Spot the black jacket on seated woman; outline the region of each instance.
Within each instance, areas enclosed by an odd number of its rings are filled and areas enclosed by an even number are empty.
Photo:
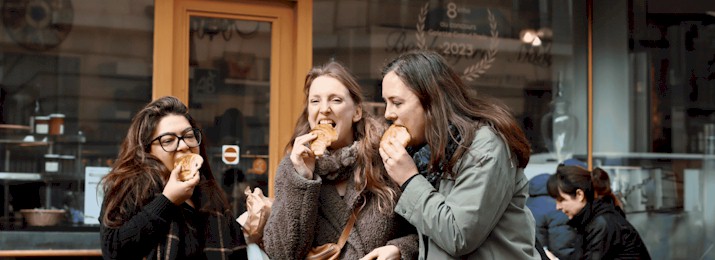
[[[580,259],[650,259],[649,254],[641,238],[636,230],[621,214],[610,197],[603,197],[588,204],[576,215],[567,223],[576,229],[579,235],[576,244],[576,256],[581,255]]]
[[[606,183],[611,183],[606,172],[599,168],[590,171],[583,167],[561,165],[557,167],[556,173],[550,176],[547,182],[547,189],[550,196],[556,200],[556,208],[566,214],[569,218],[568,224],[576,229],[576,237],[574,259],[651,259],[646,247],[636,229],[627,221],[622,212],[617,209],[617,199]]]

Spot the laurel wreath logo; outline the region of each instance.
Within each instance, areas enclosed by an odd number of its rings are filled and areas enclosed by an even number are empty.
[[[491,33],[489,48],[485,56],[477,63],[467,67],[463,72],[462,79],[468,81],[472,81],[478,78],[490,68],[495,60],[496,55],[498,51],[497,47],[499,42],[496,18],[495,18],[490,9],[487,9],[490,28],[490,35]],[[429,3],[425,3],[425,5],[421,8],[416,26],[416,44],[419,49],[427,49],[424,30],[427,13],[429,9]]]
[[[421,9],[420,13],[418,17],[418,22],[416,25],[416,33],[417,47],[422,50],[426,49],[425,42],[424,28],[425,24],[426,17],[429,5],[429,3],[425,3],[425,4]]]

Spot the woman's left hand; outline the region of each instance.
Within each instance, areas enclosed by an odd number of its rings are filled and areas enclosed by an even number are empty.
[[[393,245],[388,245],[386,246],[380,247],[373,250],[362,258],[359,260],[369,260],[373,259],[382,260],[398,260],[401,258],[400,249]]]
[[[379,151],[388,174],[397,184],[401,186],[406,181],[418,172],[417,168],[411,156],[407,152],[405,148],[401,145],[395,137],[391,137],[386,141],[380,143]]]

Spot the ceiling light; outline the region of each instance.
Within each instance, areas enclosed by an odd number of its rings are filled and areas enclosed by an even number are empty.
[[[527,43],[532,43],[537,36],[535,31],[533,30],[527,29],[529,30],[522,30],[520,34],[520,38],[522,42]]]

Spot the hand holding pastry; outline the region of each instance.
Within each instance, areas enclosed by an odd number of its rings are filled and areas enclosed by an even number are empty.
[[[162,193],[166,197],[175,204],[179,205],[191,198],[195,186],[200,182],[200,175],[198,171],[203,162],[203,158],[195,153],[191,155],[185,156],[176,160],[175,165],[167,182]],[[182,178],[182,175],[186,175],[186,178]]]
[[[386,170],[388,174],[398,185],[402,185],[405,181],[417,173],[417,167],[405,148],[411,140],[411,136],[405,126],[391,125],[384,133],[381,139],[379,151],[382,158]]]
[[[316,139],[317,135],[312,132],[295,138],[290,156],[291,161],[296,171],[302,176],[307,179],[312,180],[313,178],[313,173],[315,166],[315,156],[312,150],[308,146],[308,144]]]

